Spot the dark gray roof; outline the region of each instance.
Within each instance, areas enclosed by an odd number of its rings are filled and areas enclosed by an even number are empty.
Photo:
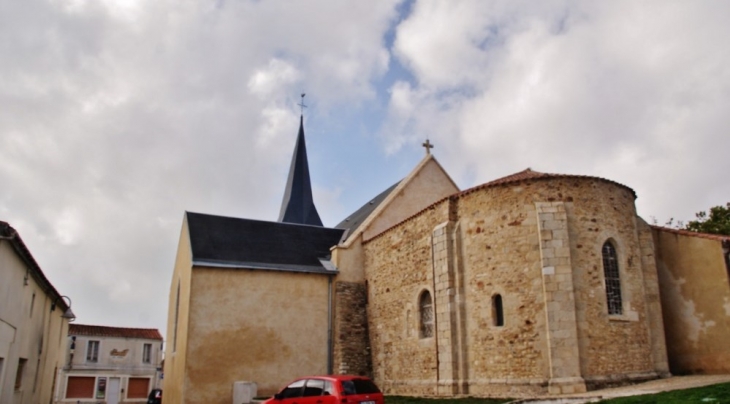
[[[220,267],[262,269],[333,274],[337,272],[327,268],[331,248],[339,242],[345,230],[327,228],[316,226],[243,219],[186,212],[194,265]]]
[[[315,207],[313,199],[308,164],[303,126],[303,117],[301,117],[299,132],[292,159],[288,178],[278,221],[281,222],[305,224],[319,226],[323,226],[322,222]]]
[[[387,197],[398,185],[401,182],[399,181],[369,201],[341,222],[335,226],[335,228],[342,229],[349,229],[349,234],[352,234]]]

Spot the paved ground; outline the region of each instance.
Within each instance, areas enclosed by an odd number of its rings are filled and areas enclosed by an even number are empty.
[[[678,390],[704,386],[726,382],[730,382],[730,375],[694,375],[690,376],[676,376],[664,379],[660,379],[633,385],[607,389],[591,391],[586,393],[575,394],[518,400],[512,403],[549,404],[576,404],[593,402],[603,399],[628,396],[648,394],[652,394],[664,391]]]

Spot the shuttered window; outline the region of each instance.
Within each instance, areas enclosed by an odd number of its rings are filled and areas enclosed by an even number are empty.
[[[149,386],[150,378],[138,378],[130,377],[128,383],[128,390],[127,397],[131,399],[132,398],[147,398],[147,394],[149,393]]]
[[[67,378],[66,398],[93,398],[95,383],[95,377],[85,377],[71,376]]]

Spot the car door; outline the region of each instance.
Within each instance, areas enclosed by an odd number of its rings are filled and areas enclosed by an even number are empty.
[[[283,404],[302,404],[302,396],[306,380],[307,379],[301,379],[291,383],[280,392],[279,395],[281,398],[279,401]]]
[[[311,378],[307,380],[303,393],[302,401],[298,404],[334,404],[336,401],[336,397],[332,395],[326,388],[326,383],[329,381],[319,378]]]

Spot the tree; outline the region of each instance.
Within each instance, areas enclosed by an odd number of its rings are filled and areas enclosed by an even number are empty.
[[[697,220],[689,221],[684,229],[697,232],[724,235],[730,235],[730,202],[725,205],[715,206],[710,209],[709,215],[704,211],[696,213]]]

